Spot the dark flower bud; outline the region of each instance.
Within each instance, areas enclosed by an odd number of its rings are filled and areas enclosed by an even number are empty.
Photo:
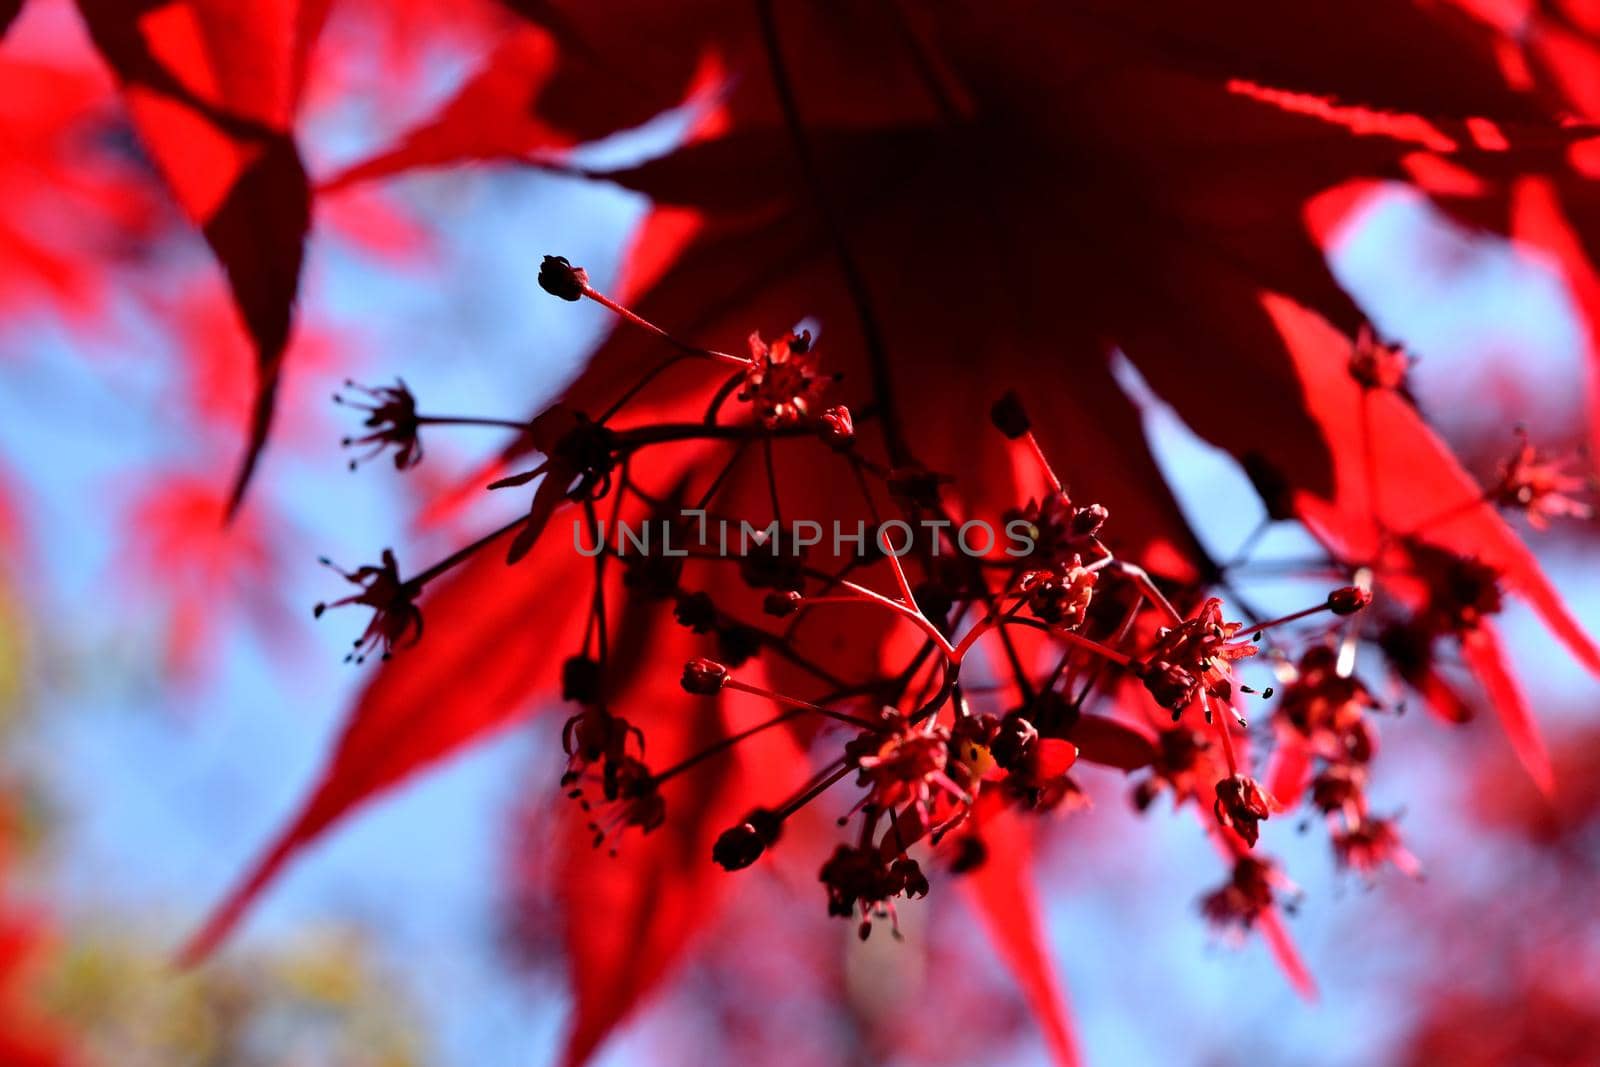
[[[677,622],[696,633],[708,633],[716,624],[716,610],[713,602],[709,595],[703,592],[695,592],[678,597],[673,616]]]
[[[700,695],[714,695],[722,689],[727,679],[728,671],[727,667],[716,661],[701,657],[686,663],[681,681],[684,689],[691,694]]]
[[[1093,504],[1076,510],[1071,523],[1071,532],[1078,537],[1091,537],[1096,535],[1109,517],[1108,509],[1099,504]]]
[[[547,292],[568,301],[579,301],[588,283],[588,277],[584,268],[574,267],[565,257],[545,255],[538,274],[538,284]]]
[[[1400,390],[1404,387],[1406,375],[1411,361],[1402,347],[1381,342],[1369,326],[1362,326],[1348,364],[1349,373],[1363,388],[1377,390]]]
[[[1159,705],[1173,712],[1174,722],[1178,719],[1183,709],[1193,699],[1201,683],[1194,675],[1180,665],[1164,661],[1142,663],[1134,660],[1129,666],[1141,680]]]
[[[847,407],[839,405],[825,409],[819,417],[819,433],[823,441],[836,449],[842,450],[848,447],[853,441],[855,434],[852,416]]]
[[[1311,785],[1312,803],[1325,814],[1343,810],[1354,801],[1360,801],[1364,787],[1364,773],[1359,767],[1335,764],[1329,766],[1316,776]]]
[[[875,755],[884,743],[883,735],[870,731],[865,731],[846,741],[842,751],[846,762],[853,766],[859,765],[860,759]]]
[[[740,577],[752,589],[766,589],[780,591],[801,589],[804,582],[804,546],[795,543],[795,539],[785,537],[781,530],[764,541],[749,544],[740,560]]]
[[[1017,712],[1010,712],[1001,722],[998,730],[990,745],[991,754],[998,765],[1008,771],[1022,766],[1031,753],[1038,739],[1038,733],[1033,724]]]
[[[717,636],[718,652],[725,664],[731,667],[739,667],[757,655],[761,648],[761,631],[745,625],[732,625],[719,629]]]
[[[763,608],[766,614],[778,618],[783,618],[792,615],[799,607],[803,600],[802,595],[795,591],[776,591],[768,593],[763,602]]]
[[[1009,439],[1016,440],[1031,431],[1031,424],[1018,394],[1013,390],[1007,392],[992,406],[990,414],[991,419],[996,428]]]
[[[599,663],[590,657],[580,655],[569,658],[564,663],[562,669],[562,695],[564,700],[585,704],[595,703],[598,699],[601,685],[601,672]]]
[[[1349,616],[1365,608],[1371,603],[1372,595],[1369,591],[1353,586],[1348,586],[1333,591],[1327,596],[1327,607],[1337,616]]]
[[[1362,764],[1370,762],[1375,752],[1376,745],[1371,728],[1364,719],[1357,719],[1349,725],[1340,739],[1340,743],[1347,759],[1354,763]]]
[[[407,469],[421,462],[423,451],[419,437],[420,423],[415,399],[402,379],[397,378],[395,386],[366,387],[346,379],[344,393],[334,394],[335,403],[353,408],[366,415],[362,426],[367,432],[342,438],[341,446],[352,448],[366,448],[365,452],[349,460],[349,468],[354,470],[363,462],[374,458],[393,447],[393,464],[398,471]]]
[[[1253,847],[1259,838],[1259,822],[1270,816],[1270,798],[1264,789],[1253,779],[1237,774],[1217,782],[1214,809],[1218,822],[1233,829],[1247,845]]]
[[[899,891],[908,898],[924,898],[930,890],[929,881],[916,861],[907,858],[896,861],[890,869],[890,876],[899,887]]]
[[[750,867],[777,839],[781,830],[781,822],[775,813],[765,809],[756,809],[749,813],[742,823],[723,832],[714,844],[711,858],[729,872]]]

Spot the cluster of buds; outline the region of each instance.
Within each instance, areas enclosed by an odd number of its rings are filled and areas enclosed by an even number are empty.
[[[881,848],[840,844],[821,868],[819,879],[827,889],[829,915],[849,919],[860,913],[858,932],[863,941],[870,936],[873,918],[889,918],[896,938],[900,936],[894,897],[912,899],[926,896],[929,891],[929,882],[916,861],[907,857],[886,858]]]
[[[1313,646],[1303,654],[1282,690],[1282,698],[1274,717],[1280,748],[1305,755],[1314,769],[1308,800],[1326,819],[1335,853],[1341,865],[1367,875],[1387,862],[1412,876],[1419,872],[1418,863],[1404,847],[1393,821],[1372,815],[1365,794],[1371,761],[1377,752],[1377,738],[1370,716],[1383,707],[1364,683],[1346,670],[1337,649],[1327,644]]]
[[[752,549],[671,559],[596,546],[596,588],[582,647],[562,669],[562,693],[583,708],[565,724],[563,786],[589,816],[596,845],[617,845],[624,828],[651,833],[672,816],[670,783],[683,774],[717,774],[718,755],[767,730],[797,728],[823,765],[786,799],[752,810],[717,836],[709,859],[729,872],[758,866],[779,844],[786,821],[839,786],[858,791],[839,822],[854,829],[817,867],[830,914],[857,920],[863,938],[876,918],[896,921],[896,902],[927,894],[929,858],[957,873],[984,863],[985,805],[1030,814],[1073,812],[1088,802],[1073,774],[1087,764],[1145,773],[1133,793],[1140,810],[1164,792],[1195,809],[1234,856],[1230,881],[1205,901],[1205,912],[1228,924],[1249,927],[1288,885],[1270,861],[1250,853],[1276,803],[1251,774],[1247,724],[1238,712],[1242,662],[1256,656],[1265,632],[1323,612],[1343,626],[1372,601],[1365,587],[1340,587],[1312,607],[1260,623],[1237,622],[1204,583],[1164,584],[1112,551],[1115,527],[1105,506],[1077,502],[1052,469],[1019,396],[1007,392],[991,409],[992,423],[1036,469],[1045,490],[1001,513],[1025,528],[1030,551],[1021,559],[967,551],[943,533],[896,551],[887,542],[809,555],[783,531]],[[357,650],[392,649],[421,635],[416,599],[428,582],[514,530],[510,558],[525,554],[557,506],[577,503],[594,523],[600,501],[658,511],[664,503],[638,487],[636,457],[644,449],[730,447],[729,470],[752,442],[764,451],[772,516],[784,508],[771,454],[780,441],[845,467],[874,515],[885,494],[905,517],[964,515],[951,480],[888,445],[880,459],[860,438],[886,408],[879,396],[857,421],[844,405],[821,406],[835,379],[820,375],[810,335],[802,330],[769,342],[752,333],[744,356],[683,342],[595,289],[585,271],[560,257],[545,258],[540,285],[563,300],[596,302],[685,359],[711,366],[703,421],[618,426],[616,417],[652,385],[653,374],[630,386],[612,408],[596,415],[559,406],[530,421],[422,416],[405,385],[366,392],[367,435],[351,443],[393,449],[398,468],[420,460],[417,427],[455,424],[505,427],[542,453],[543,462],[493,484],[503,491],[533,485],[528,513],[406,580],[392,557],[347,575],[362,591],[337,603],[369,606],[374,614]],[[645,731],[608,708],[606,563],[622,568],[622,594],[664,611],[715,652],[684,664],[680,684],[693,697],[768,701],[774,714],[654,772],[643,761]],[[1397,847],[1355,797],[1372,747],[1363,719],[1370,698],[1362,686],[1332,668],[1320,646],[1307,654],[1276,718],[1324,762],[1313,797],[1330,802],[1343,775],[1341,852],[1355,867]],[[910,628],[915,652],[885,660],[875,678],[849,685],[801,652],[792,635],[837,611],[878,612],[884,625]],[[771,651],[827,687],[827,695],[808,700],[745,682],[739,668]],[[1445,583],[1460,595],[1423,612],[1435,628],[1469,625],[1471,612],[1497,607],[1467,574]],[[1403,387],[1403,359],[1369,339],[1350,369],[1373,389]],[[1535,482],[1531,457],[1514,476],[1545,512],[1564,482]],[[725,503],[726,469],[696,506],[703,517]],[[684,584],[700,572],[713,575],[695,589]]]
[[[636,726],[595,704],[567,719],[562,732],[562,747],[569,760],[560,784],[587,815],[593,810],[583,783],[598,778],[602,798],[611,811],[607,822],[591,818],[589,825],[596,848],[621,829],[631,826],[649,833],[665,821],[665,803],[659,792],[659,783],[641,759],[645,737]],[[629,753],[630,740],[640,755]]]
[[[1086,620],[1098,575],[1081,565],[1079,558],[1073,555],[1061,571],[1051,570],[1031,571],[1024,575],[1018,589],[1026,595],[1029,610],[1037,618],[1051,625],[1077,629]]]
[[[1219,929],[1233,931],[1247,931],[1275,907],[1278,895],[1282,894],[1290,900],[1291,908],[1300,890],[1287,878],[1273,861],[1249,854],[1236,856],[1230,877],[1220,886],[1206,895],[1201,902],[1202,913]]]
[[[1204,705],[1208,722],[1212,716],[1211,705],[1213,700],[1231,706],[1233,694],[1232,663],[1257,655],[1258,646],[1247,640],[1233,640],[1243,624],[1223,621],[1221,600],[1214,597],[1207,599],[1194,615],[1160,631],[1156,643],[1139,663],[1136,672],[1157,703],[1172,712],[1175,723],[1187,708],[1198,700]]]

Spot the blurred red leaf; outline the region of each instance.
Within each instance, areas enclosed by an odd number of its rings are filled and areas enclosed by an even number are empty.
[[[1091,713],[1082,713],[1070,731],[1070,740],[1077,746],[1080,759],[1128,771],[1132,771],[1149,765],[1156,755],[1156,740],[1148,730],[1122,721]]]
[[[255,346],[256,392],[245,453],[231,495],[230,511],[237,508],[270,431],[282,358],[289,337],[305,239],[310,223],[310,191],[290,127],[312,44],[326,14],[327,0],[278,0],[242,6],[222,0],[178,0],[168,3],[79,0],[78,5],[95,45],[121,83],[133,123],[184,212],[200,228],[227,275],[238,311]]]
[[[1553,259],[1560,268],[1581,311],[1584,345],[1590,368],[1588,376],[1590,433],[1594,451],[1600,455],[1600,274],[1584,248],[1581,237],[1566,214],[1557,188],[1549,179],[1523,178],[1514,183],[1512,199],[1512,232],[1517,239]]]
[[[1363,391],[1346,370],[1351,342],[1314,316],[1279,299],[1267,303],[1284,336],[1300,379],[1299,393],[1322,428],[1326,441],[1337,445],[1340,460],[1331,493],[1299,492],[1295,504],[1310,526],[1348,558],[1372,559],[1377,548],[1371,515],[1376,514],[1389,530],[1413,532],[1416,537],[1497,568],[1509,586],[1526,598],[1550,630],[1588,670],[1600,675],[1600,650],[1579,625],[1523,541],[1490,504],[1464,509],[1464,504],[1482,496],[1482,490],[1410,404],[1393,391]],[[1360,428],[1368,419],[1378,483],[1369,489],[1366,465],[1361,453]],[[1278,448],[1266,454],[1285,461],[1285,473],[1293,479],[1293,450]]]
[[[576,1000],[563,1061],[573,1067],[587,1061],[616,1026],[661,982],[716,911],[724,893],[734,891],[745,872],[730,873],[710,861],[716,836],[738,822],[754,806],[775,804],[809,769],[790,734],[770,729],[662,785],[668,816],[664,825],[648,834],[618,833],[615,856],[594,844],[594,833],[570,812],[555,855],[557,895],[566,914],[565,937]],[[704,651],[704,640],[669,621],[644,643],[649,650],[633,684],[612,709],[647,733],[649,766],[657,773],[723,738],[770,718],[774,709],[764,700],[726,691],[717,698],[688,697],[676,683],[683,662]],[[596,813],[603,826],[607,816],[603,808]]]
[[[431,118],[407,132],[397,144],[338,171],[319,185],[320,192],[335,192],[347,186],[411,170],[471,161],[520,159],[539,149],[556,149],[571,145],[572,139],[539,119],[538,97],[554,66],[555,48],[548,33],[525,24],[507,35],[483,64]]]
[[[1275,907],[1267,910],[1258,920],[1262,935],[1275,961],[1297,993],[1307,1001],[1316,1001],[1319,995],[1316,982],[1284,925],[1281,914]]]
[[[117,107],[113,88],[85,45],[52,51],[29,46],[52,37],[46,24],[24,20],[0,57],[0,207],[0,305],[15,316],[44,299],[74,326],[89,323],[101,312],[116,284],[106,260],[120,249],[137,249],[151,234],[158,216],[139,170],[95,135],[114,124]]]
[[[277,546],[284,541],[282,529],[264,514],[253,514],[227,528],[223,523],[227,499],[215,480],[183,476],[157,477],[129,504],[122,527],[127,532],[113,568],[119,588],[146,603],[166,607],[166,671],[174,682],[194,679],[213,643],[226,633],[220,620],[237,613],[251,613],[266,633],[282,630],[282,605],[273,588],[279,565]]]
[[[1549,754],[1523,692],[1511,673],[1508,657],[1497,631],[1491,623],[1484,621],[1471,633],[1461,638],[1461,650],[1464,661],[1482,686],[1507,735],[1513,749],[1535,783],[1546,796],[1554,798],[1555,785]]]
[[[996,949],[1020,985],[1025,998],[1044,1035],[1052,1060],[1060,1067],[1076,1067],[1080,1059],[1067,1008],[1046,941],[1031,870],[1033,849],[1027,827],[1020,824],[1016,812],[1007,809],[997,791],[987,791],[980,797],[976,815],[986,854],[982,864],[959,879],[971,907],[977,912]]]
[[[550,606],[584,601],[593,577],[587,569],[570,567],[570,544],[553,536],[536,548],[533,560],[508,570],[499,551],[481,552],[440,583],[421,603],[429,623],[429,639],[386,662],[358,703],[316,785],[303,807],[184,949],[181,957],[190,964],[203,959],[225,938],[256,897],[285,864],[352,809],[381,792],[540,707],[570,646],[577,619],[549,612]]]
[[[1281,739],[1273,753],[1265,783],[1268,793],[1286,810],[1291,810],[1297,806],[1311,778],[1312,762],[1311,755],[1305,745]]]

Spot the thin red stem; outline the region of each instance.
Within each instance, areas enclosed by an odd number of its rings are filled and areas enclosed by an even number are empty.
[[[1329,605],[1323,603],[1267,621],[1254,624],[1248,628],[1253,633],[1257,633],[1310,616],[1329,610]]]
[[[1214,714],[1209,716],[1214,732],[1218,735],[1230,777],[1236,776],[1238,772],[1238,763],[1229,727],[1222,714]]]
[[[1132,663],[1131,657],[1108,646],[1096,641],[1065,630],[1050,630],[1053,636],[1098,655],[1119,665],[1127,666]]]
[[[1030,431],[1023,436],[1039,464],[1046,479],[1054,493],[1059,494],[1063,491],[1063,484],[1055,473],[1035,435]]]
[[[871,730],[878,729],[880,724],[858,717],[752,685],[729,677],[724,683],[726,688],[763,697],[785,706],[801,711],[809,711],[860,728]]]
[[[747,358],[691,344],[678,339],[660,327],[587,285],[583,285],[581,290],[584,296],[598,303],[631,324],[655,335],[672,345],[689,354],[707,357],[743,367],[749,366],[751,361]]]

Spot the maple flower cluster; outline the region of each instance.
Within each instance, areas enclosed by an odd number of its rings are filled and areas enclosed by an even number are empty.
[[[751,808],[717,835],[706,860],[732,872],[754,867],[783,842],[786,826],[832,804],[845,835],[815,866],[828,913],[854,921],[863,939],[882,920],[898,935],[897,903],[927,895],[935,868],[961,875],[986,863],[988,833],[1002,820],[1076,812],[1089,805],[1077,772],[1092,765],[1135,776],[1131,800],[1142,811],[1164,796],[1194,812],[1229,864],[1227,879],[1199,903],[1203,914],[1230,932],[1277,924],[1278,906],[1299,894],[1273,860],[1257,852],[1264,822],[1303,802],[1325,817],[1337,860],[1369,877],[1386,863],[1417,873],[1394,819],[1373,814],[1365,797],[1383,704],[1354,672],[1359,650],[1376,651],[1396,677],[1443,702],[1437,646],[1452,639],[1468,648],[1500,605],[1497,570],[1426,540],[1425,530],[1383,531],[1373,559],[1317,559],[1312,569],[1345,577],[1305,609],[1261,619],[1240,596],[1250,553],[1197,577],[1156,576],[1115,552],[1116,515],[1071,493],[1056,476],[1017,392],[996,398],[990,420],[1039,487],[999,515],[1028,545],[1018,557],[956,543],[951,516],[970,513],[952,481],[900,454],[880,458],[862,439],[883,414],[831,403],[818,345],[809,332],[749,338],[747,355],[686,343],[593,288],[586,272],[560,257],[545,257],[539,283],[557,298],[597,302],[683,360],[706,366],[704,419],[622,422],[652,385],[652,373],[602,413],[556,408],[529,422],[423,416],[403,383],[353,394],[368,431],[346,444],[392,454],[402,470],[421,460],[420,428],[464,422],[512,427],[544,457],[535,467],[493,483],[498,491],[534,485],[527,513],[407,580],[392,555],[345,575],[361,591],[336,603],[374,611],[354,654],[391,653],[421,638],[419,598],[427,582],[507,536],[511,564],[531,552],[559,508],[575,507],[598,532],[602,510],[633,510],[681,525],[681,513],[774,525],[770,537],[740,551],[650,555],[594,539],[595,593],[587,627],[561,671],[562,696],[579,707],[563,728],[563,788],[582,811],[596,847],[626,848],[625,830],[650,834],[674,818],[673,782],[686,774],[711,775],[740,746],[781,731],[810,756],[810,769],[788,794]],[[621,596],[667,615],[706,649],[682,663],[676,721],[716,722],[713,700],[767,703],[773,714],[705,737],[665,765],[645,760],[651,728],[619,713],[616,613],[607,609],[607,566],[622,570]],[[893,505],[913,533],[901,547],[882,537],[832,555],[779,529],[787,503],[771,461],[774,441],[810,438],[823,448],[816,462],[841,463],[875,519]],[[1463,506],[1520,509],[1535,525],[1588,510],[1573,497],[1583,481],[1520,439],[1497,484]],[[735,454],[699,498],[646,492],[636,478],[648,449],[731,446]],[[1404,390],[1408,359],[1364,331],[1348,368],[1365,393]],[[767,455],[759,492],[736,495],[731,471],[750,447]],[[817,658],[816,649],[872,649],[870,677]],[[1244,711],[1249,700],[1275,700],[1265,731],[1253,729]],[[767,680],[809,680],[819,691],[805,699]],[[808,644],[800,635],[819,626],[841,640]],[[1275,682],[1257,689],[1240,677],[1247,666]],[[759,604],[759,619],[738,612],[737,603]]]

